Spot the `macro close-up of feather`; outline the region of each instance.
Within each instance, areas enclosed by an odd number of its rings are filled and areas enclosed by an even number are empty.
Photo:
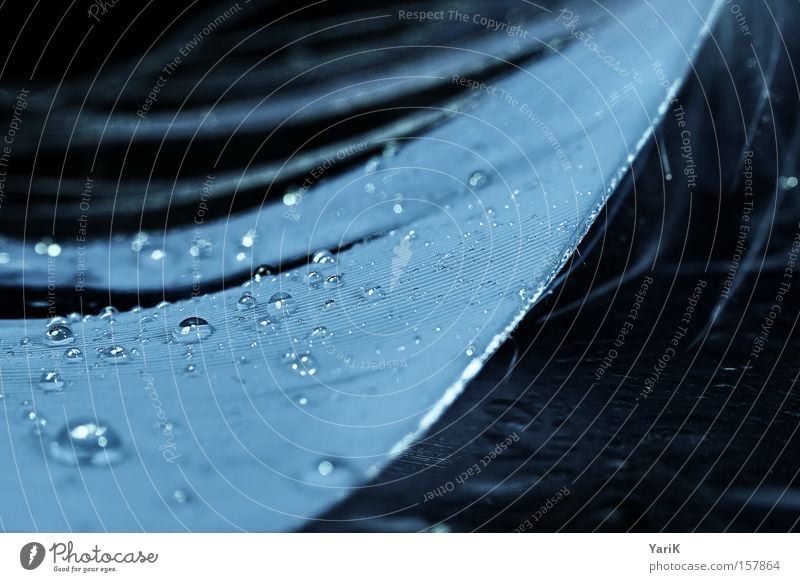
[[[645,0],[362,2],[95,1],[79,3],[0,3],[6,33],[0,41],[0,336],[0,532],[788,532],[800,530],[800,396],[797,388],[800,302],[800,87],[796,67],[800,6],[795,1]]]

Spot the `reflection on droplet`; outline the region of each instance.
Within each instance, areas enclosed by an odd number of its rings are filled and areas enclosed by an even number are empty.
[[[46,343],[51,346],[59,346],[68,345],[74,342],[75,338],[71,328],[64,324],[53,324],[48,327],[45,334],[46,338]]]
[[[55,371],[44,371],[41,376],[39,382],[39,388],[46,392],[54,392],[63,390],[64,383],[59,372]]]
[[[213,328],[206,320],[199,317],[189,317],[180,322],[173,332],[174,339],[180,343],[188,344],[198,342],[208,338],[213,332]]]
[[[100,421],[83,419],[70,423],[64,427],[50,444],[49,449],[51,457],[58,461],[68,465],[97,466],[106,466],[119,461],[122,457],[121,441],[114,431],[104,423]]]
[[[257,301],[253,295],[249,292],[245,292],[240,297],[237,302],[237,309],[240,311],[244,311],[252,309],[257,305]]]

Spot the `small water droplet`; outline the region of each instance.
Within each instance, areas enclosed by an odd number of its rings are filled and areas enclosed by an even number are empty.
[[[471,187],[481,187],[485,186],[488,182],[488,177],[481,171],[475,171],[469,176],[468,182]]]
[[[197,367],[193,364],[188,364],[184,369],[184,375],[190,376],[194,376],[198,374]]]
[[[322,276],[318,271],[312,271],[307,274],[306,280],[309,288],[317,289],[323,285],[324,280]]]
[[[252,309],[257,305],[257,301],[253,295],[249,292],[245,292],[240,297],[237,302],[237,309],[240,311],[244,311]]]
[[[71,328],[64,324],[57,324],[49,325],[45,334],[46,338],[46,343],[51,346],[59,346],[68,345],[74,342],[75,338]]]
[[[369,287],[365,288],[362,294],[362,297],[370,301],[377,301],[385,297],[385,294],[380,286],[373,287]]]
[[[174,339],[180,343],[193,343],[201,341],[208,338],[213,332],[213,328],[206,320],[199,317],[189,317],[180,322],[173,332]]]
[[[307,405],[308,401],[309,400],[305,397],[302,397],[298,399],[298,401],[299,405],[303,406]]]
[[[301,376],[314,376],[317,372],[317,365],[315,359],[308,353],[303,353],[287,352],[282,357],[283,361],[288,363],[290,369]]]
[[[477,348],[473,344],[469,344],[466,348],[465,352],[467,356],[471,357],[477,352]]]
[[[127,350],[123,346],[115,345],[110,347],[100,349],[99,352],[100,357],[110,360],[119,361],[123,361],[128,358],[128,354]]]
[[[296,312],[297,308],[295,301],[290,294],[283,292],[279,292],[272,295],[269,300],[269,308],[279,317],[285,317]]]
[[[173,492],[172,496],[175,502],[179,504],[184,504],[188,502],[190,498],[189,494],[182,490],[178,489]]]
[[[71,361],[79,361],[83,360],[83,353],[81,349],[76,347],[72,347],[67,349],[64,353],[64,357]]]
[[[318,470],[319,474],[323,476],[327,476],[331,474],[334,470],[334,466],[329,460],[325,460],[320,462],[318,466]]]
[[[340,273],[327,276],[324,283],[325,288],[330,289],[336,288],[340,287],[343,283],[343,277]]]
[[[121,441],[114,431],[103,422],[91,420],[79,420],[69,424],[63,428],[49,446],[50,455],[58,461],[68,465],[97,466],[105,466],[119,461],[122,457]]]
[[[44,371],[41,376],[39,382],[39,388],[46,392],[53,392],[62,391],[65,384],[59,372],[55,371]]]
[[[30,346],[32,342],[31,341],[29,337],[26,336],[22,338],[19,343],[20,346]]]

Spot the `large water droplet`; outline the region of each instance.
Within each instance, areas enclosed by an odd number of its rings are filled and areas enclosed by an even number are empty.
[[[74,342],[75,338],[71,328],[63,324],[53,324],[48,327],[45,333],[46,339],[46,343],[51,346],[59,346],[68,345]]]
[[[296,311],[297,307],[291,295],[284,292],[279,292],[272,295],[269,300],[269,308],[279,317],[285,317],[292,314]]]
[[[213,328],[206,320],[199,317],[189,317],[180,322],[173,332],[174,339],[180,343],[188,344],[198,342],[208,338],[213,332]]]
[[[39,382],[39,388],[46,392],[55,392],[63,390],[64,384],[65,384],[59,372],[55,371],[46,371],[42,373]]]
[[[324,284],[325,288],[330,289],[341,287],[343,283],[343,276],[340,274],[334,274],[326,277]]]
[[[119,461],[122,457],[121,441],[114,431],[103,422],[91,420],[79,420],[64,427],[50,444],[49,449],[51,456],[58,461],[68,465],[80,465],[105,466]]]
[[[257,301],[253,295],[249,292],[245,292],[240,297],[237,302],[237,309],[240,311],[244,311],[252,309],[257,305]]]
[[[329,251],[325,250],[320,250],[314,254],[312,258],[312,262],[319,264],[332,264],[336,262],[335,258]]]

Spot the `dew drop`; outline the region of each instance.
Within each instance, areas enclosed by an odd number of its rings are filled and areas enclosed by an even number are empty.
[[[50,444],[49,449],[51,456],[58,461],[68,465],[97,466],[106,466],[119,461],[122,457],[121,441],[114,431],[103,422],[83,419],[64,427]]]
[[[471,357],[476,353],[477,349],[474,344],[469,344],[466,348],[465,352],[467,356]]]
[[[324,280],[322,276],[318,271],[312,271],[307,274],[306,280],[309,288],[315,289],[321,287],[323,284]]]
[[[64,356],[67,360],[72,361],[79,361],[83,360],[83,353],[81,349],[76,347],[71,347],[64,352]]]
[[[237,309],[240,311],[244,311],[252,309],[256,307],[257,301],[253,295],[249,292],[245,292],[240,297],[237,302]]]
[[[325,250],[320,250],[313,255],[312,260],[313,263],[322,264],[332,264],[336,262],[335,258],[329,251]]]
[[[369,287],[365,288],[362,294],[362,297],[370,301],[377,301],[385,297],[385,294],[380,286],[373,287]]]
[[[129,355],[127,351],[124,347],[117,345],[109,347],[100,349],[99,352],[100,357],[108,360],[119,361],[123,361],[127,359]]]
[[[119,311],[115,307],[111,306],[106,306],[101,310],[100,315],[100,319],[108,321],[115,321],[118,315],[119,315]]]
[[[324,286],[328,289],[332,289],[340,287],[343,283],[343,276],[340,274],[333,274],[325,278]]]
[[[295,301],[290,294],[283,292],[279,292],[272,295],[269,300],[269,308],[279,317],[285,317],[296,312],[297,308]]]
[[[61,346],[68,345],[74,342],[75,338],[71,328],[66,325],[58,323],[60,324],[54,324],[49,326],[45,334],[46,338],[46,343],[51,346]]]
[[[213,332],[213,328],[206,320],[199,317],[189,317],[180,322],[173,332],[174,339],[180,343],[186,344],[198,342],[208,338]]]
[[[468,182],[471,187],[481,187],[485,186],[488,182],[488,177],[481,171],[475,171],[469,176]]]
[[[323,476],[327,476],[331,474],[334,470],[334,466],[329,460],[325,460],[320,462],[318,466],[318,470],[319,474]]]
[[[55,371],[44,371],[41,376],[39,382],[39,388],[46,392],[55,392],[62,391],[65,384],[59,372]]]

